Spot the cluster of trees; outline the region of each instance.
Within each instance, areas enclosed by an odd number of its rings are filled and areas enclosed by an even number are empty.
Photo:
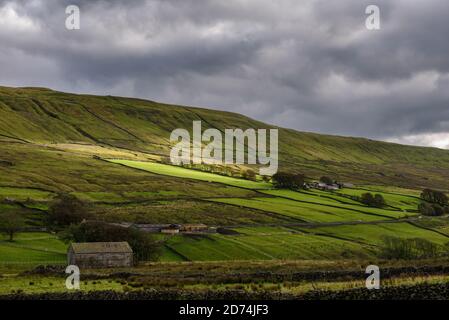
[[[430,216],[440,216],[444,214],[449,214],[449,206],[448,197],[443,192],[430,189],[424,189],[421,194],[421,198],[425,202],[420,203],[418,207],[419,212],[423,215]]]
[[[448,198],[446,194],[440,191],[438,191],[430,189],[424,189],[422,193],[421,194],[421,199],[422,199],[428,202],[438,204],[441,206],[447,206],[448,204]]]
[[[360,201],[364,204],[371,207],[381,208],[385,206],[386,204],[386,202],[383,196],[379,194],[377,194],[373,195],[373,194],[368,192],[361,195],[360,200]]]
[[[278,172],[272,176],[272,180],[275,187],[275,188],[282,189],[290,189],[295,190],[300,189],[304,187],[305,180],[305,176],[301,174],[294,174],[282,172]]]

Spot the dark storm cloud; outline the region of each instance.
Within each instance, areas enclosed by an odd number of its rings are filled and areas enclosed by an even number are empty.
[[[315,0],[230,0],[226,1],[184,0],[158,1],[32,0],[0,1],[0,84],[26,86],[35,85],[68,91],[135,96],[173,103],[204,106],[240,112],[261,120],[301,130],[368,137],[444,147],[449,144],[449,51],[447,15],[449,4],[446,0],[378,0],[374,1],[354,0],[335,1]],[[80,5],[81,13],[81,31],[65,30],[65,7],[70,4]],[[381,8],[381,31],[368,31],[365,27],[365,7],[374,3]]]

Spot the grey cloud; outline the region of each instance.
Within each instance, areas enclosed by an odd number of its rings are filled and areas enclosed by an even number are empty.
[[[8,1],[0,0],[0,10],[9,6],[24,21],[21,29],[0,31],[0,83],[4,85],[40,85],[68,91],[135,96],[173,103],[202,106],[240,112],[264,121],[301,130],[360,136],[398,141],[431,144],[429,138],[404,138],[419,135],[428,137],[435,133],[449,133],[449,55],[447,12],[449,4],[446,0],[420,0],[375,1],[381,7],[382,29],[373,33],[364,28],[365,7],[373,1],[347,0],[341,1],[307,0],[252,1],[160,0],[137,1],[55,0]],[[64,7],[69,4],[78,4],[81,10],[81,31],[66,31]]]

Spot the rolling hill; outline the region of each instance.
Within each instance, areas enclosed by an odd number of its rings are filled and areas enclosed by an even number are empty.
[[[62,192],[71,193],[88,204],[96,219],[110,222],[146,224],[164,223],[203,223],[229,232],[191,237],[182,235],[166,238],[159,234],[164,244],[163,261],[193,260],[313,259],[367,258],[376,256],[383,236],[393,234],[405,238],[419,236],[442,246],[449,240],[445,230],[448,221],[439,221],[430,226],[416,226],[420,189],[426,186],[449,191],[449,151],[432,148],[413,147],[364,139],[324,135],[279,128],[280,170],[305,173],[311,179],[326,175],[342,181],[357,183],[357,188],[342,189],[338,192],[273,190],[270,182],[244,180],[237,176],[227,176],[165,164],[170,148],[169,134],[176,128],[191,129],[193,120],[201,120],[203,129],[216,128],[222,131],[228,128],[273,128],[269,125],[238,114],[191,107],[168,105],[145,100],[117,97],[68,94],[41,88],[0,88],[0,213],[19,210],[25,215],[28,227],[37,228],[44,226],[47,209],[56,194]],[[32,239],[25,243],[22,251],[0,239],[0,260],[33,264],[53,261],[62,258],[59,251],[65,244],[51,240],[43,246],[44,252],[37,250],[40,240],[25,233],[21,237]],[[382,193],[387,205],[383,208],[370,208],[350,197],[367,191]],[[240,167],[232,166],[233,171],[240,173]],[[34,258],[27,253],[36,251]]]
[[[92,160],[92,154],[104,157],[137,160],[153,159],[158,160],[168,155],[170,146],[169,137],[174,128],[191,128],[193,120],[202,120],[203,129],[214,128],[221,130],[228,128],[274,128],[269,125],[238,114],[191,107],[168,105],[146,100],[108,96],[79,95],[59,92],[43,88],[16,88],[0,87],[0,164],[3,173],[0,179],[0,184],[6,186],[32,187],[55,191],[59,189],[76,190],[84,183],[88,189],[101,189],[94,186],[108,185],[117,180],[120,169],[109,164]],[[325,174],[340,180],[366,184],[385,185],[413,188],[431,187],[445,190],[449,190],[449,151],[432,148],[407,146],[358,138],[324,135],[279,128],[280,170],[301,172],[314,179]],[[82,180],[76,172],[87,165],[93,168],[91,181]],[[42,176],[47,167],[59,176],[53,178]],[[104,171],[100,178],[98,170]]]

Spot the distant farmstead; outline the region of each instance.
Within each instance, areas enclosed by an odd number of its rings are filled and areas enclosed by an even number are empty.
[[[208,226],[204,224],[185,224],[181,226],[180,231],[183,232],[189,233],[190,232],[204,232],[208,230]]]
[[[89,268],[128,267],[132,266],[133,262],[133,251],[127,242],[93,242],[91,243],[72,243],[68,250],[68,261],[69,265],[75,265],[79,267]]]

